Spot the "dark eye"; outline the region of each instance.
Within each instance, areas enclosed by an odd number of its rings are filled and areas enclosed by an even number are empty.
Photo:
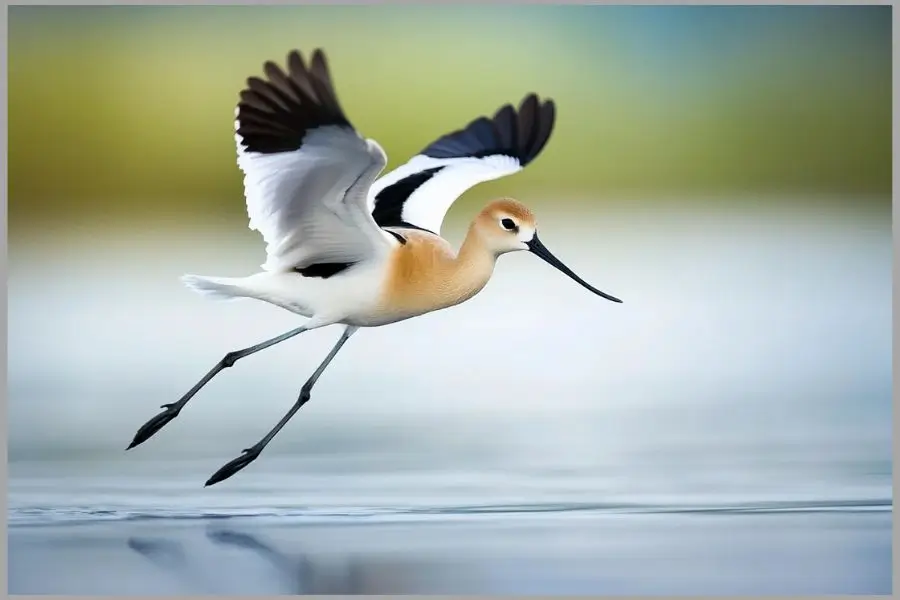
[[[501,219],[501,226],[505,229],[509,231],[513,231],[517,229],[515,222],[511,219],[507,218]]]

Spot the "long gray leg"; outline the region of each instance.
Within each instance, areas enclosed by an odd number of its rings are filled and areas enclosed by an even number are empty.
[[[226,464],[210,477],[205,486],[213,485],[232,476],[255,460],[266,446],[294,415],[310,398],[312,388],[327,367],[349,338],[357,331],[358,327],[354,326],[347,326],[340,338],[330,352],[312,375],[303,386],[296,402],[274,428],[264,437],[252,447],[244,449],[240,456]]]
[[[221,371],[232,366],[240,359],[282,342],[310,329],[309,325],[307,324],[253,346],[227,353],[209,372],[175,403],[165,404],[160,407],[165,410],[151,419],[140,428],[135,435],[133,440],[126,450],[134,447],[144,442],[177,416],[188,401],[203,387]]]

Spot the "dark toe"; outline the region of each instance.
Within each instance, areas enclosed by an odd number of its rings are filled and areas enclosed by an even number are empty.
[[[229,478],[253,462],[259,455],[259,450],[246,449],[241,455],[223,466],[206,481],[205,487],[210,486]]]
[[[178,415],[179,411],[168,409],[152,418],[141,427],[136,433],[131,443],[125,450],[131,449],[147,440]]]

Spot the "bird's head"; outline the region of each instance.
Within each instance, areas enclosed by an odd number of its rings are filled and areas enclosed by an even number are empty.
[[[497,256],[514,251],[529,251],[594,293],[611,301],[621,303],[619,299],[598,290],[583,280],[550,252],[542,243],[538,237],[536,219],[533,213],[519,201],[509,198],[491,201],[480,213],[473,224],[479,237],[486,248]]]

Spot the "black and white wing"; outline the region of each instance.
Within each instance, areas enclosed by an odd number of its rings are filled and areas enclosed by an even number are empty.
[[[406,163],[377,180],[369,190],[369,201],[375,221],[381,227],[400,226],[421,228],[439,234],[444,217],[455,200],[467,190],[480,183],[516,173],[536,158],[545,146],[552,132],[555,120],[555,106],[552,100],[539,101],[535,94],[529,94],[521,102],[517,111],[510,105],[502,106],[491,119],[481,116],[463,128],[440,137]]]
[[[323,263],[352,263],[367,259],[387,250],[397,242],[376,224],[367,204],[369,187],[386,165],[386,155],[377,143],[363,138],[349,122],[338,103],[324,53],[316,49],[307,68],[298,50],[288,54],[286,73],[270,60],[264,64],[265,79],[250,77],[237,105],[235,126],[239,168],[244,172],[244,186],[250,228],[260,231],[267,245],[267,260],[263,268],[270,271],[287,270]]]

